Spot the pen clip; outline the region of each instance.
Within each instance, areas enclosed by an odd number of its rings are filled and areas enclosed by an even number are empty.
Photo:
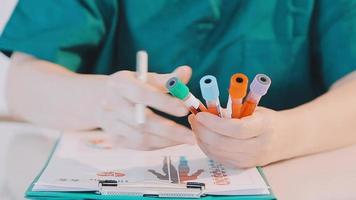
[[[98,183],[99,187],[109,186],[113,187],[114,186],[118,186],[118,181],[114,180],[99,180]]]
[[[187,188],[197,188],[201,190],[204,190],[205,188],[205,183],[195,182],[187,182],[186,184]]]
[[[141,186],[136,187],[133,185],[118,184],[118,181],[114,180],[98,180],[99,185],[99,189],[98,193],[102,195],[126,196],[157,197],[181,198],[199,198],[204,194],[205,184],[197,182],[189,182],[182,184],[153,185]],[[176,185],[178,187],[173,187]]]

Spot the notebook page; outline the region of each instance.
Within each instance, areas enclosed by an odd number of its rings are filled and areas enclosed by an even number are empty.
[[[249,194],[268,194],[268,187],[256,168],[242,170],[238,169],[230,169],[206,157],[202,151],[196,146],[192,145],[180,145],[153,151],[141,151],[124,148],[120,143],[115,136],[101,133],[64,133],[50,162],[42,175],[35,185],[34,190],[41,191],[51,191],[55,189],[58,191],[92,191],[98,189],[97,180],[110,179],[118,180],[120,184],[157,183],[184,183],[189,181],[196,182],[202,182],[206,184],[206,189],[205,193],[217,195],[222,194],[226,195]]]

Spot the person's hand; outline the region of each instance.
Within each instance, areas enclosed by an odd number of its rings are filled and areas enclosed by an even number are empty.
[[[258,107],[253,115],[240,119],[233,119],[221,118],[206,112],[201,112],[196,115],[189,115],[189,121],[192,127],[197,143],[204,153],[211,158],[223,164],[234,167],[244,168],[256,166],[262,166],[275,161],[287,158],[291,155],[292,148],[295,146],[293,138],[286,130],[286,117],[280,112],[274,111],[266,108]]]
[[[135,78],[135,72],[127,71],[120,71],[110,76],[105,89],[102,105],[99,112],[100,127],[106,132],[118,135],[120,143],[130,148],[149,150],[184,143],[194,143],[194,139],[191,130],[173,121],[167,119],[156,114],[148,108],[146,108],[146,123],[141,125],[137,124],[136,119],[135,104],[140,103],[156,109],[174,116],[183,116],[187,115],[188,111],[182,103],[177,99],[167,94],[165,87],[166,81],[171,77],[176,76],[186,83],[188,82],[191,76],[191,67],[183,66],[177,68],[174,72],[167,74],[148,73],[148,78],[147,83],[143,83]]]

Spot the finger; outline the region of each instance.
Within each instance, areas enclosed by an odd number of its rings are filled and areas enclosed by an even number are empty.
[[[124,123],[135,128],[138,128],[138,125],[136,117],[135,108],[135,104],[132,103],[125,99],[122,99],[118,98],[116,103],[110,104],[103,104],[103,112],[107,112],[105,114],[110,120]],[[148,108],[145,109],[145,113],[146,115],[148,111],[149,112]]]
[[[217,155],[203,144],[202,143],[198,143],[199,148],[201,149],[208,158],[227,167],[240,167],[237,162],[229,158],[223,157]]]
[[[148,132],[161,137],[181,143],[191,144],[195,144],[194,139],[192,133],[192,131],[184,126],[177,123],[171,120],[167,119],[152,112],[153,113],[150,113],[147,121],[143,129],[146,132]]]
[[[199,147],[208,158],[213,160],[219,163],[224,164],[224,160],[216,156],[205,147],[202,143],[197,143]]]
[[[145,133],[144,142],[147,144],[149,144],[150,150],[156,149],[163,148],[171,146],[174,146],[179,144],[181,143],[171,140],[158,136],[155,135],[150,133]]]
[[[226,166],[242,168],[247,168],[256,166],[257,162],[257,159],[251,154],[243,153],[239,153],[222,151],[218,149],[213,146],[208,145],[198,142],[198,145],[206,155],[216,161]]]
[[[202,124],[209,129],[222,135],[238,139],[247,139],[252,138],[258,136],[263,133],[261,132],[263,124],[259,116],[252,116],[246,117],[242,119],[231,119],[221,118],[215,115],[205,112],[201,112],[196,115],[196,120]]]
[[[101,105],[101,109],[105,111],[111,111],[109,112],[118,111],[127,111],[133,108],[135,104],[124,98],[117,98],[117,95],[115,94],[109,94],[107,95],[106,95],[104,100],[102,101]]]
[[[181,67],[177,67],[172,73],[165,74],[149,73],[148,76],[148,83],[159,89],[159,90],[167,92],[167,90],[165,86],[168,79],[173,78],[171,77],[176,77],[183,81],[184,83],[188,83],[189,79],[190,80],[192,72],[192,69],[188,66],[179,66]]]
[[[255,158],[255,156],[253,154],[246,151],[242,152],[238,152],[230,149],[227,150],[222,148],[218,146],[211,145],[206,143],[204,143],[200,140],[198,140],[197,143],[201,146],[202,146],[206,149],[212,154],[219,157],[229,160],[240,161],[246,160],[251,158]]]
[[[113,108],[107,105],[103,105],[103,113],[101,116],[101,126],[105,132],[113,134],[119,136],[118,140],[119,140],[122,145],[129,148],[145,150],[150,150],[179,144],[178,142],[148,133],[144,132],[141,127],[137,127],[135,121],[134,115],[126,115],[133,110],[133,105],[128,102],[124,100],[120,99],[120,104],[125,106],[120,110],[118,106]],[[154,113],[147,108],[149,115]]]
[[[214,132],[204,126],[193,117],[190,117],[190,121],[193,131],[194,132],[196,137],[198,137],[201,142],[207,144],[214,146],[218,146],[226,151],[242,152],[246,152],[247,150],[253,148],[256,144],[257,146],[257,142],[256,138],[246,139],[237,139],[219,134],[219,133]]]
[[[134,103],[138,103],[150,106],[156,109],[169,114],[176,116],[185,116],[188,112],[187,108],[183,104],[180,100],[169,95],[165,93],[150,85],[143,83],[138,80],[134,78],[130,77],[132,74],[128,76],[124,74],[129,74],[129,72],[122,73],[122,75],[118,77],[114,80],[109,82],[109,87],[113,89],[111,90],[114,94],[118,94]]]
[[[134,129],[129,126],[126,125],[121,123],[119,123],[114,126],[112,125],[103,128],[105,132],[113,135],[117,135],[118,137],[117,139],[121,145],[122,146],[129,148],[143,150],[151,150],[175,145],[179,144],[177,142],[153,135],[149,133],[140,132],[140,130]]]
[[[147,132],[155,135],[161,137],[180,143],[195,144],[192,134],[191,130],[182,125],[158,115],[154,113],[149,109],[146,109],[147,122],[141,127],[143,132]],[[138,128],[136,120],[135,115],[129,115],[126,113],[133,113],[134,109],[133,105],[128,104],[121,109],[117,108],[111,109],[113,110],[106,115],[112,116],[111,120],[115,121],[125,123],[130,126]]]
[[[106,124],[110,122],[111,124],[119,122],[122,122],[131,126],[135,126],[135,116],[133,111],[134,109],[134,104],[123,98],[120,98],[116,99],[112,97],[110,97],[106,96],[109,98],[106,98],[104,102],[102,102],[100,112],[100,121],[101,121]]]
[[[118,107],[112,107],[112,104],[103,102],[105,103],[102,104],[102,108],[99,112],[99,119],[98,119],[100,127],[106,132],[108,132],[116,135],[120,135],[136,140],[141,140],[142,135],[140,131],[137,127],[131,126],[129,125],[134,123],[129,121],[131,116],[131,121],[132,119],[133,121],[133,115],[128,115],[126,116],[130,116],[125,118],[123,113],[128,110],[132,109],[132,105],[128,102],[122,99],[120,100],[120,105],[124,105],[124,112],[117,111]],[[126,121],[123,120],[125,119]]]
[[[142,138],[142,134],[136,129],[132,127],[117,119],[117,117],[115,114],[118,112],[109,112],[103,111],[100,115],[100,127],[106,132],[113,134],[119,135],[136,140],[141,140]]]
[[[134,106],[128,102],[124,100],[120,100],[122,106],[113,108],[106,108],[104,112],[106,111],[105,115],[103,119],[107,121],[107,123],[111,122],[111,124],[105,125],[110,127],[117,126],[113,123],[123,123],[127,126],[135,129],[137,133],[143,132],[147,132],[155,135],[159,137],[163,137],[170,141],[177,143],[182,143],[195,144],[192,134],[191,130],[183,126],[165,118],[153,113],[150,109],[146,109],[147,119],[146,123],[142,126],[138,127],[136,122],[135,115],[126,113],[133,113],[134,109]],[[136,138],[133,135],[132,138]],[[126,128],[124,127],[118,127],[121,128]],[[122,135],[126,134],[120,133]]]

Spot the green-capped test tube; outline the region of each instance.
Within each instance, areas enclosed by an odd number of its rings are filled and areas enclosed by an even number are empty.
[[[177,98],[181,100],[182,100],[185,105],[193,114],[197,114],[199,112],[207,111],[207,109],[202,103],[199,99],[198,99],[190,92],[188,87],[180,80],[176,77],[171,77],[166,83],[166,87],[171,94]]]

